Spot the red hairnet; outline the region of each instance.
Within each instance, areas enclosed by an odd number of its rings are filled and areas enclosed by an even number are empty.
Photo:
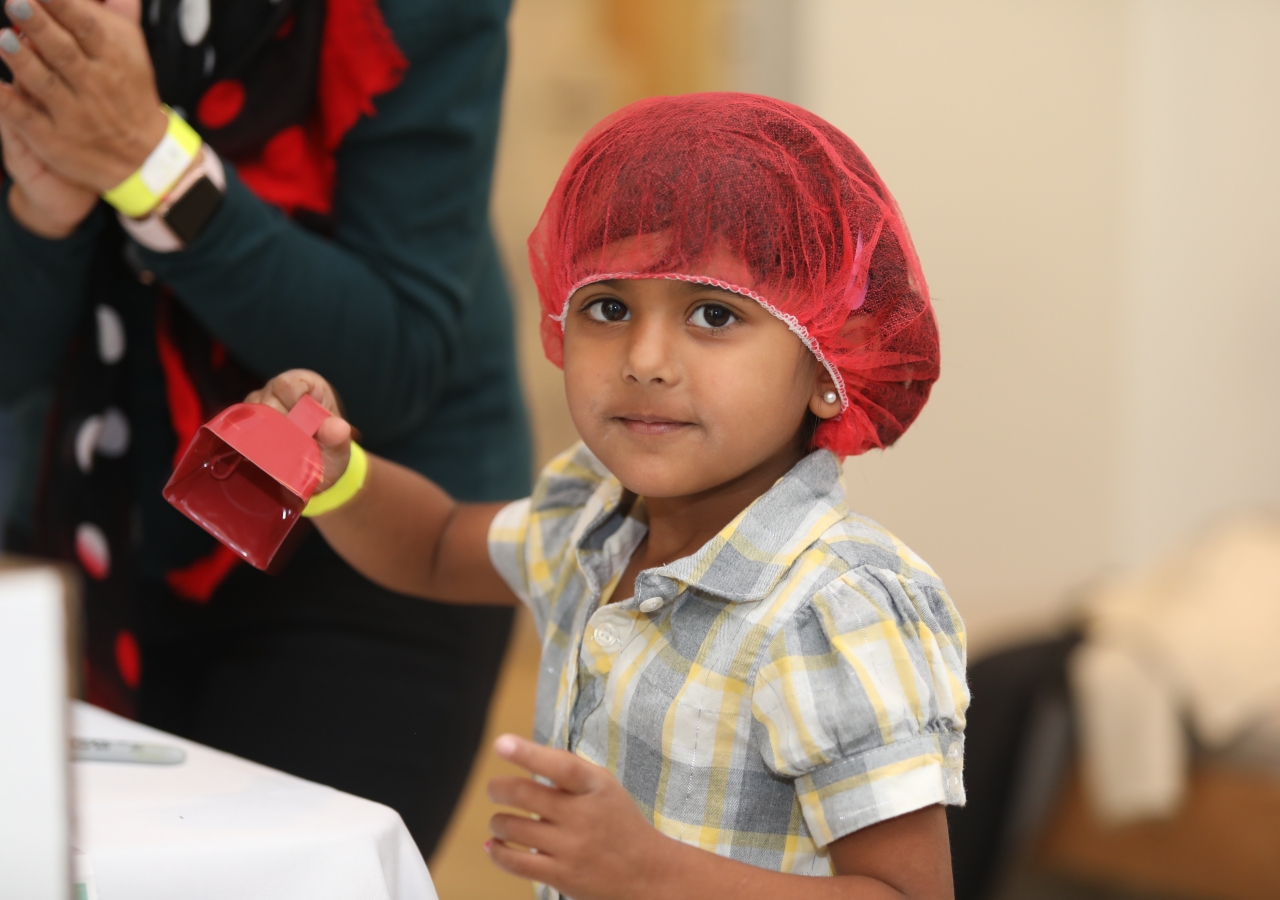
[[[750,297],[788,324],[831,374],[840,396],[841,412],[818,426],[812,444],[845,456],[892,444],[919,414],[939,373],[939,338],[923,274],[897,205],[866,157],[847,136],[817,116],[783,101],[738,93],[707,93],[645,99],[619,110],[594,127],[573,152],[529,241],[530,263],[544,312],[540,331],[547,358],[563,366],[563,320],[568,298],[583,285],[602,280],[663,277],[709,284]]]

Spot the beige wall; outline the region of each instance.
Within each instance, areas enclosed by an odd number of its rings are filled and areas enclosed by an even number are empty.
[[[855,504],[893,529],[938,568],[956,596],[978,648],[1063,614],[1069,593],[1113,564],[1129,563],[1164,545],[1215,511],[1246,503],[1280,502],[1277,324],[1277,242],[1280,6],[1272,3],[982,0],[882,3],[860,0],[796,0],[795,98],[845,129],[868,153],[894,191],[912,229],[937,306],[943,337],[943,377],[919,422],[896,448],[848,462],[846,477]]]
[[[1126,35],[1124,281],[1125,313],[1121,362],[1120,473],[1116,541],[1125,557],[1141,557],[1168,544],[1202,518],[1226,507],[1280,503],[1280,3],[1271,0],[1147,1],[1127,3],[1124,25]]]

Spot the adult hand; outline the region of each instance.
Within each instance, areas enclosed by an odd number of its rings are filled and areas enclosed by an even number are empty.
[[[65,179],[44,164],[19,133],[0,120],[0,144],[3,148],[3,165],[13,182],[8,197],[8,206],[15,220],[30,232],[49,239],[61,239],[72,233],[96,205],[98,194],[92,189]],[[140,20],[140,0],[106,0],[104,7],[136,25]]]
[[[16,131],[0,122],[0,142],[3,146],[3,165],[13,181],[8,197],[9,209],[15,220],[28,231],[47,239],[61,239],[71,234],[88,215],[96,204],[99,196],[92,190],[63,179],[45,166]]]
[[[114,11],[92,0],[8,0],[4,8],[13,22],[23,30],[21,36],[7,29],[0,36],[0,56],[14,74],[14,86],[0,86],[0,125],[17,134],[42,164],[66,180],[100,194],[116,186],[139,168],[166,133],[167,121],[161,106],[143,33],[137,23],[117,13],[136,10],[136,0],[126,5],[118,0]]]
[[[487,845],[491,858],[501,868],[520,877],[543,882],[579,900],[652,896],[646,879],[655,869],[654,861],[663,859],[666,846],[673,843],[648,823],[627,791],[608,770],[590,763],[569,752],[547,748],[513,735],[502,735],[494,745],[498,755],[554,783],[552,787],[521,777],[498,777],[489,782],[489,796],[495,802],[531,812],[538,818],[501,813],[490,819],[491,840]]]
[[[323,377],[309,370],[297,369],[287,371],[270,380],[264,387],[249,394],[244,402],[267,405],[286,415],[302,397],[308,394],[333,414],[321,424],[314,436],[322,451],[324,475],[318,490],[327,489],[345,472],[350,459],[350,449],[353,432],[351,425],[342,418],[342,407],[336,392]]]

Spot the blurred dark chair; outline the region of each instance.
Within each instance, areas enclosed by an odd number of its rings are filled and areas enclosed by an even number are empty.
[[[969,679],[972,697],[966,725],[965,777],[967,806],[947,808],[956,900],[986,900],[997,891],[1008,873],[1038,835],[1057,798],[1070,760],[1072,740],[1065,666],[1070,651],[1081,639],[1073,633],[1061,637],[1022,645],[984,657],[969,666]]]
[[[1186,796],[1177,813],[1167,819],[1108,827],[1092,815],[1073,753],[1074,744],[1065,662],[1081,636],[1071,633],[1058,639],[1025,644],[982,658],[969,667],[972,702],[967,723],[965,775],[968,805],[947,809],[957,900],[994,900],[1001,897],[1039,897],[1052,887],[1054,897],[1170,897],[1262,900],[1280,896],[1280,758],[1271,747],[1266,769],[1223,754],[1197,753],[1191,768]]]

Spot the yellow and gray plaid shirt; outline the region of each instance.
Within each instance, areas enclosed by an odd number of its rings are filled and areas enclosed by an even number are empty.
[[[812,452],[694,555],[639,574],[633,597],[610,605],[610,595],[647,528],[643,499],[628,502],[620,483],[580,444],[547,465],[530,498],[510,504],[497,516],[489,532],[490,555],[497,569],[533,613],[542,645],[534,733],[537,742],[573,752],[614,772],[655,827],[668,836],[728,857],[785,873],[831,874],[827,844],[858,829],[933,804],[962,804],[963,731],[968,700],[964,628],[939,579],[925,562],[880,526],[847,510],[836,459],[826,451]]]

